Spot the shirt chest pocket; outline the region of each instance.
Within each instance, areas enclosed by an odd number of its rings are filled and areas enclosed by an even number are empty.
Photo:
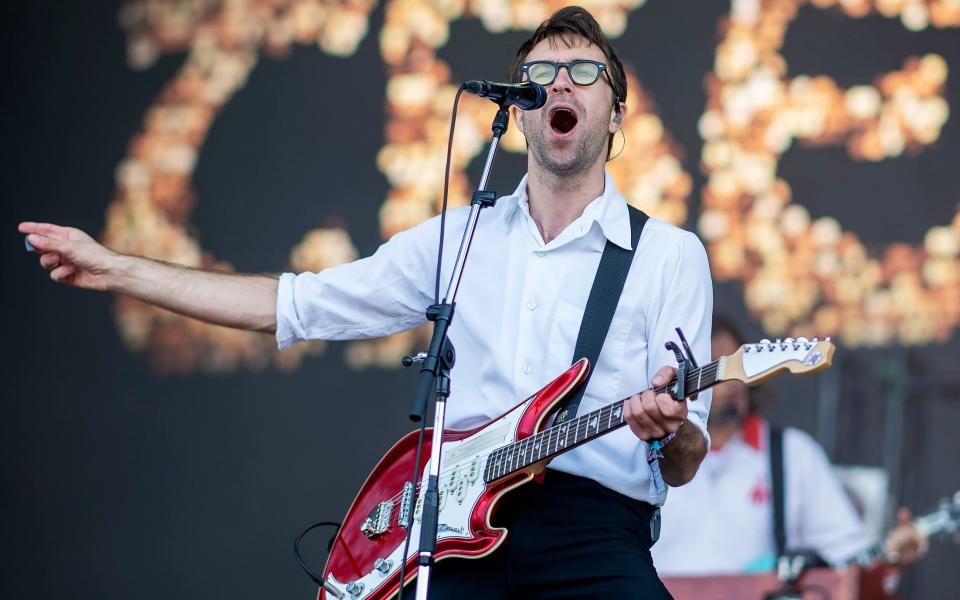
[[[586,395],[605,403],[620,399],[621,394],[620,390],[624,377],[627,343],[633,324],[631,320],[613,317],[597,363],[591,366],[593,373],[588,384]],[[567,368],[573,360],[581,358],[573,356],[575,346],[583,317],[583,309],[561,301],[557,307],[551,327],[548,351],[550,371],[557,374]]]

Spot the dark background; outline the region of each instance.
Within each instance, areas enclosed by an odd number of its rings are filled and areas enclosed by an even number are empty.
[[[9,322],[2,362],[5,382],[0,425],[0,536],[3,543],[0,597],[97,598],[313,597],[314,588],[292,560],[291,543],[298,530],[315,520],[339,520],[368,471],[393,440],[411,428],[406,418],[413,375],[393,370],[351,371],[344,366],[339,345],[290,374],[272,371],[159,377],[144,356],[124,348],[112,317],[112,297],[51,285],[15,230],[19,220],[48,220],[99,233],[114,189],[114,171],[150,103],[184,58],[169,55],[144,73],[127,68],[117,2],[23,3],[3,5],[2,188],[4,194],[2,308]],[[200,200],[191,216],[206,249],[247,271],[277,271],[284,267],[291,244],[332,214],[341,217],[363,255],[380,243],[376,215],[388,186],[372,161],[382,141],[384,72],[376,42],[383,9],[378,7],[356,56],[341,60],[300,45],[284,60],[262,57],[250,80],[218,117],[204,146],[193,182]],[[957,339],[948,344],[911,349],[842,350],[829,378],[778,384],[771,419],[815,433],[840,463],[901,464],[891,478],[896,501],[922,513],[960,486]],[[960,75],[947,78],[952,115],[939,142],[917,156],[873,164],[852,162],[841,148],[790,150],[779,169],[814,216],[831,215],[874,245],[900,240],[919,243],[928,227],[949,222],[960,194],[955,165],[960,152]],[[699,215],[698,118],[704,107],[703,77],[712,67],[718,22],[728,9],[727,3],[651,1],[633,14],[618,48],[656,99],[665,125],[683,148],[685,169],[695,176],[688,229]],[[873,17],[857,21],[805,7],[789,32],[785,49],[792,75],[826,73],[843,86],[870,81],[879,72],[900,68],[905,56],[937,52],[957,70],[960,42],[958,30],[907,33],[897,22]],[[501,79],[521,33],[493,36],[472,19],[452,25],[451,41],[439,54],[453,66],[455,79]],[[907,598],[951,598],[959,581],[960,548],[948,542],[934,543],[929,556],[908,572],[902,590]],[[737,318],[752,339],[763,334],[746,313],[736,284],[717,285],[716,306]],[[501,193],[513,189],[524,159],[503,155],[491,183]],[[817,412],[822,391],[839,393],[837,414]],[[321,566],[320,544],[313,545],[316,566]],[[902,446],[884,432],[900,432]]]

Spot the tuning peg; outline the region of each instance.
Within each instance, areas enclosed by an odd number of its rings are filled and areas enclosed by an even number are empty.
[[[811,343],[815,343],[814,344],[818,343],[818,339],[819,338],[816,337],[812,338]]]
[[[791,344],[794,342],[794,338],[790,337],[788,337],[783,340],[786,344]]]
[[[766,338],[760,340],[760,344],[767,345],[771,344],[771,340]]]
[[[801,344],[805,344],[809,342],[809,340],[805,337],[801,337],[803,336],[796,338],[796,342]]]
[[[829,342],[831,341],[831,337],[830,336],[826,336],[824,339],[825,342]]]

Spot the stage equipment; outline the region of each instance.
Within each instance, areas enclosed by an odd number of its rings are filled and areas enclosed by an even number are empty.
[[[474,80],[464,84],[465,91],[478,96],[488,98],[502,107],[515,106],[522,110],[535,110],[540,108],[547,102],[547,92],[543,85],[530,81],[517,84],[500,83],[481,80]]]

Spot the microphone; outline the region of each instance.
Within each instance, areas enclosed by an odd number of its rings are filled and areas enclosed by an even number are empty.
[[[533,110],[541,108],[547,102],[547,92],[543,85],[530,81],[517,84],[500,83],[481,80],[475,80],[464,83],[466,91],[475,95],[488,98],[503,108],[513,105],[522,110]]]

